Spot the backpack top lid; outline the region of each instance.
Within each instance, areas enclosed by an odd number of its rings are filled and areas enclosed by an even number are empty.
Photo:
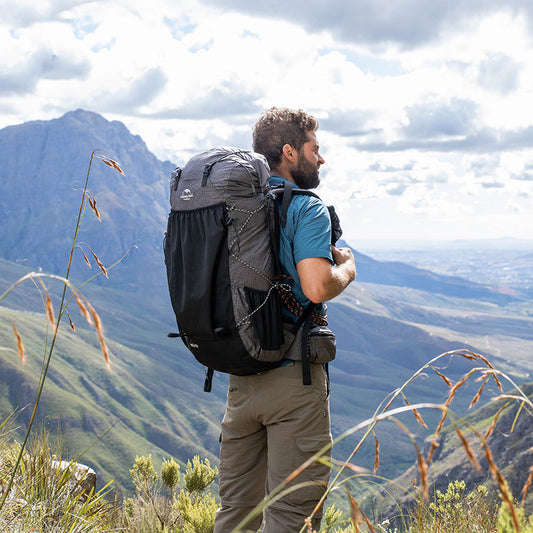
[[[254,152],[231,147],[217,147],[193,156],[182,168],[176,168],[172,175],[170,185],[170,202],[172,210],[186,210],[200,207],[211,204],[215,201],[226,201],[230,198],[239,197],[248,189],[252,195],[263,195],[268,187],[270,171],[266,158],[262,155]]]

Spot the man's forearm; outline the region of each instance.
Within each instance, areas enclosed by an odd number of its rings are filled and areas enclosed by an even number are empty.
[[[355,279],[356,271],[353,256],[338,258],[340,262],[335,266],[328,260],[324,258],[310,258],[300,261],[297,265],[298,273],[302,289],[306,297],[314,303],[318,303],[330,300],[338,295]]]
[[[354,281],[356,274],[354,265],[347,263],[343,263],[343,264],[331,266],[331,276],[328,283],[327,281],[323,289],[324,293],[322,301],[327,301],[332,299],[341,294],[352,281]]]

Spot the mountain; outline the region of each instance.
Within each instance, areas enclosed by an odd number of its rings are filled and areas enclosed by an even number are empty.
[[[428,270],[422,269],[400,262],[384,262],[375,260],[354,250],[358,273],[358,281],[384,285],[407,287],[447,296],[468,299],[477,299],[503,305],[514,300],[516,296],[503,293],[500,289],[472,282],[460,277],[439,275]],[[344,242],[345,247],[349,244]]]
[[[42,423],[61,420],[69,427],[66,437],[68,448],[79,454],[118,417],[121,422],[86,454],[107,480],[110,476],[127,486],[127,470],[137,455],[152,453],[160,460],[170,454],[185,462],[194,452],[216,459],[218,452],[218,428],[225,401],[225,377],[217,374],[212,395],[202,393],[203,369],[177,340],[166,337],[176,327],[168,296],[161,246],[168,210],[168,177],[174,164],[158,161],[139,137],[131,134],[121,122],[110,122],[95,113],[79,110],[50,121],[38,121],[0,129],[0,213],[3,223],[0,235],[0,294],[29,269],[64,274],[82,185],[93,149],[119,162],[126,176],[119,175],[96,158],[93,162],[89,185],[103,219],[101,224],[87,208],[79,240],[94,268],[89,270],[80,251],[76,250],[73,278],[82,281],[97,272],[88,244],[107,267],[136,245],[123,261],[109,272],[109,280],[101,276],[81,288],[100,315],[111,350],[111,373],[106,372],[98,352],[98,338],[75,309],[70,310],[78,332],[69,332],[66,320],[63,324],[65,338],[51,364],[51,378],[39,416]],[[532,328],[526,310],[530,304],[519,295],[501,295],[495,289],[397,263],[379,262],[356,252],[360,280],[328,306],[328,315],[338,340],[338,358],[330,367],[333,432],[336,436],[371,415],[382,400],[435,355],[463,347],[487,353],[499,364],[523,380],[531,366]],[[10,318],[21,324],[20,333],[29,348],[28,363],[23,367],[12,352],[0,351],[0,420],[13,409],[31,403],[46,333],[40,293],[30,283],[18,288],[0,303],[0,345],[14,347]],[[412,446],[391,429],[379,430],[385,472],[392,478],[412,463]],[[441,401],[447,390],[424,375],[408,387],[408,401]],[[454,380],[474,364],[456,357],[441,364]],[[349,438],[336,447],[337,456],[344,457],[352,450]],[[373,449],[365,449],[358,455],[361,463],[372,464]],[[58,283],[48,282],[57,309]],[[22,427],[27,420],[26,410],[19,416]],[[507,354],[515,352],[520,355],[515,360]]]
[[[79,240],[90,244],[104,264],[111,264],[119,258],[132,246],[136,246],[119,267],[121,280],[145,284],[150,277],[143,275],[143,270],[160,267],[160,256],[153,253],[161,248],[162,234],[167,213],[167,182],[172,166],[169,162],[160,162],[148,149],[140,137],[132,135],[120,121],[109,122],[98,114],[77,110],[51,121],[37,121],[0,129],[0,208],[3,224],[0,242],[3,258],[15,261],[26,261],[30,269],[40,269],[63,275],[64,261],[70,251],[76,214],[80,203],[80,191],[85,179],[90,157],[93,151],[119,161],[125,175],[112,171],[98,159],[94,159],[91,170],[90,188],[104,221],[100,224],[91,213],[86,213]],[[81,277],[86,275],[82,254],[77,254],[74,273]],[[85,253],[91,255],[85,246]]]

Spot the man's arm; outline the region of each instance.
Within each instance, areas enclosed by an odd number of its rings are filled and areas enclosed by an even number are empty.
[[[327,259],[323,257],[313,257],[304,259],[298,262],[296,266],[301,285],[303,292],[308,299],[315,303],[327,301],[339,295],[356,277],[356,269],[352,251],[348,248],[337,248],[333,246],[331,247],[333,258],[335,264],[333,264]]]

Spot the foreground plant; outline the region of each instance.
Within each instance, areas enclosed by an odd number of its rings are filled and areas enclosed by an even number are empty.
[[[70,273],[75,250],[79,247],[78,236],[87,204],[100,221],[100,214],[97,208],[95,199],[88,188],[90,172],[94,159],[100,160],[106,165],[123,174],[122,170],[116,161],[100,155],[96,150],[91,155],[84,184],[65,275],[61,276],[34,272],[30,272],[11,285],[0,297],[0,303],[14,290],[20,285],[28,281],[32,281],[40,293],[43,302],[47,325],[47,331],[43,349],[42,368],[32,412],[17,458],[14,462],[11,474],[6,482],[0,484],[0,511],[2,510],[12,489],[15,478],[24,456],[24,452],[35,421],[38,408],[46,380],[57,338],[61,321],[66,313],[71,328],[76,329],[68,312],[68,306],[74,300],[88,323],[94,326],[99,339],[100,346],[107,365],[109,365],[109,352],[104,338],[102,325],[99,316],[88,300],[81,294],[80,289],[96,275],[77,287],[70,282]],[[46,279],[58,281],[62,285],[59,308],[55,314],[48,288],[45,283]],[[1,348],[16,352],[24,363],[26,355],[22,338],[13,320],[12,327],[17,349]],[[107,277],[107,272],[110,267],[106,269],[95,253],[90,250],[100,270],[97,275],[103,274]],[[82,251],[86,262],[90,265],[87,255]]]
[[[74,464],[62,462],[59,453],[60,448],[56,443],[53,448],[47,432],[42,431],[33,438],[22,455],[13,488],[0,513],[0,531],[20,532],[41,531],[56,531],[76,533],[101,533],[114,531],[113,523],[117,505],[106,500],[109,493],[109,484],[96,492],[92,489],[87,493],[83,488],[83,479],[75,480],[73,476]],[[8,479],[21,450],[20,444],[9,441],[10,432],[0,430],[0,486]]]
[[[197,455],[192,461],[188,461],[182,487],[178,493],[178,484],[180,480],[180,468],[174,459],[164,460],[159,477],[153,466],[151,455],[137,457],[130,474],[135,487],[135,496],[124,501],[121,526],[131,533],[209,533],[213,531],[215,514],[218,506],[212,495],[207,492],[217,475],[217,469],[211,467],[208,459],[201,460]]]
[[[246,531],[247,523],[262,512],[265,507],[273,503],[284,494],[298,487],[298,475],[315,462],[327,462],[333,469],[332,479],[323,497],[314,510],[312,516],[320,509],[329,494],[333,491],[345,488],[351,513],[351,524],[345,528],[341,518],[335,525],[326,523],[325,530],[333,533],[358,532],[363,530],[374,531],[390,531],[381,524],[372,522],[350,492],[350,483],[374,477],[379,466],[380,445],[375,432],[375,426],[385,420],[394,422],[411,440],[417,456],[418,482],[414,499],[426,505],[429,501],[430,488],[429,469],[435,450],[439,444],[438,439],[446,421],[450,421],[473,468],[480,469],[479,461],[466,434],[471,434],[478,440],[489,471],[495,482],[503,505],[511,518],[515,530],[519,532],[521,527],[518,506],[509,491],[504,477],[495,462],[488,441],[500,415],[513,401],[519,404],[518,414],[533,416],[533,402],[510,377],[499,371],[482,355],[466,350],[455,350],[437,356],[422,367],[378,406],[373,417],[358,424],[337,437],[330,446],[326,446],[319,452],[311,457],[276,488],[238,526],[235,531],[239,532]],[[470,404],[472,408],[479,400],[488,381],[493,380],[501,394],[493,400],[505,403],[494,417],[489,428],[483,433],[453,412],[450,407],[454,398],[466,383],[475,380],[481,382]],[[438,375],[449,389],[446,401],[441,404],[427,403],[411,404],[407,399],[406,390],[410,383],[431,371]],[[428,427],[421,414],[426,409],[441,411],[441,417],[434,432],[428,454],[423,454],[414,436],[399,416],[410,412],[421,426]],[[456,357],[464,358],[478,365],[467,372],[454,383],[440,371],[436,363],[442,360]],[[342,440],[358,432],[363,433],[347,460],[341,461],[327,458],[326,452]],[[352,460],[368,437],[375,441],[375,464],[373,473],[359,467]],[[502,383],[503,379],[512,384],[516,394],[504,394]],[[522,491],[524,501],[532,481],[533,470]],[[298,533],[313,533],[308,519]],[[409,518],[403,517],[403,529],[408,530],[411,524]],[[393,401],[403,400],[404,406],[393,408]]]

